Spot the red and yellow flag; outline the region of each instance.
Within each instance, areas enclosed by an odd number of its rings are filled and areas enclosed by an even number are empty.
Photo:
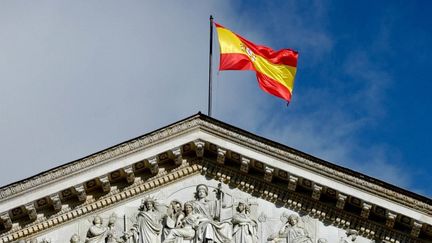
[[[284,49],[275,51],[265,46],[257,45],[249,41],[229,30],[219,24],[215,23],[218,35],[220,47],[220,63],[219,70],[251,70],[256,71],[256,75],[261,89],[271,94],[290,102],[294,83],[294,78],[296,73],[298,56],[298,52],[288,49]]]

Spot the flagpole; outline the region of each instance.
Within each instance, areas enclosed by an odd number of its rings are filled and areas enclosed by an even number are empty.
[[[214,16],[210,15],[210,39],[209,58],[209,80],[208,107],[208,116],[210,116],[211,118],[212,112],[211,113],[212,106],[212,60],[213,34],[213,17]]]

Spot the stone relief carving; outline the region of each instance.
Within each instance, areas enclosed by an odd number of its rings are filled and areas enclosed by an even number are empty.
[[[70,243],[80,243],[80,238],[78,234],[73,234],[70,239]]]
[[[108,227],[103,225],[103,222],[101,217],[99,216],[95,216],[93,220],[93,225],[88,229],[87,234],[85,239],[85,243],[105,243],[105,239],[107,238],[108,232]]]
[[[267,239],[268,242],[276,243],[280,243],[284,242],[289,243],[314,243],[313,237],[311,236],[312,224],[304,221],[306,220],[301,220],[301,218],[295,214],[289,214],[284,224],[277,233],[270,235]],[[285,219],[284,214],[281,217],[281,219]]]
[[[347,237],[341,239],[340,242],[341,243],[351,243],[356,241],[358,234],[358,232],[357,231],[352,229],[348,229],[346,232]]]
[[[250,205],[246,201],[241,200],[238,203],[236,210],[237,212],[233,215],[232,219],[233,229],[233,241],[236,243],[254,243],[258,242],[258,226],[257,221],[251,218],[250,213]]]
[[[111,216],[106,227],[100,216],[94,216],[93,223],[88,229],[84,243],[103,243],[107,242],[112,243],[124,242],[133,243],[145,243],[149,242],[154,243],[162,242],[167,243],[194,242],[206,242],[225,243],[229,242],[240,243],[253,243],[258,242],[257,228],[258,226],[257,221],[251,218],[249,204],[245,201],[238,202],[235,212],[230,217],[222,219],[221,214],[221,209],[227,207],[224,201],[224,193],[221,188],[221,185],[213,190],[216,200],[209,199],[209,187],[203,184],[200,184],[195,187],[194,198],[196,199],[185,202],[183,206],[179,200],[173,200],[167,205],[160,203],[157,199],[150,197],[143,199],[131,227],[123,232],[115,227],[116,218],[115,214]],[[79,236],[75,234],[71,237],[70,242],[79,242]]]
[[[109,219],[108,226],[108,232],[106,240],[106,243],[122,243],[126,241],[125,237],[122,233],[121,230],[119,230],[116,223],[117,221],[117,215],[113,213],[110,217]]]
[[[135,243],[145,243],[149,242],[156,243],[161,243],[162,223],[162,213],[158,206],[157,201],[153,198],[148,197],[143,200],[139,209],[139,212],[136,219],[136,222],[132,228],[130,234],[129,241]]]
[[[256,243],[260,242],[287,243],[325,243],[329,242],[346,243],[358,242],[359,243],[372,242],[364,239],[359,240],[357,231],[353,230],[341,231],[336,231],[331,235],[323,228],[318,232],[318,220],[307,215],[301,217],[295,212],[288,212],[283,208],[272,213],[264,204],[244,199],[252,197],[245,195],[227,194],[222,190],[221,185],[211,188],[203,184],[199,184],[195,186],[190,186],[185,189],[180,189],[169,195],[159,193],[167,200],[148,197],[143,198],[137,210],[131,207],[129,211],[125,211],[124,217],[118,217],[114,214],[105,216],[104,220],[99,216],[95,216],[92,221],[92,225],[82,228],[84,235],[75,234],[71,236],[70,242],[77,243],[81,242],[88,243],[192,243]],[[177,200],[175,195],[179,196],[183,200]],[[277,225],[278,220],[282,225]],[[122,223],[117,219],[123,219]],[[321,224],[321,227],[328,227]]]

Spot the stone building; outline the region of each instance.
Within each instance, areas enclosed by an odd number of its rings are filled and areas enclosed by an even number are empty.
[[[336,165],[250,133],[201,114],[197,114],[178,122],[96,153],[10,185],[0,188],[0,243],[15,242],[214,242],[256,243],[260,242],[315,243],[368,242],[432,242],[432,200],[354,171]]]

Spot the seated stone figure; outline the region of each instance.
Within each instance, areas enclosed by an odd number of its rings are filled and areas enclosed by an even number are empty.
[[[277,235],[273,235],[268,238],[268,242],[272,242],[277,243],[275,242],[297,243],[314,243],[308,234],[308,233],[304,228],[299,225],[299,220],[300,220],[299,216],[295,215],[296,214],[291,214],[290,216],[289,214],[287,221],[280,230]]]
[[[213,242],[220,243],[231,242],[232,236],[232,227],[231,222],[219,222],[218,219],[220,211],[221,206],[219,201],[215,201],[207,199],[208,193],[208,188],[205,184],[201,184],[196,187],[196,191],[195,196],[196,200],[191,202],[193,209],[193,214],[196,214],[199,219],[198,224],[196,228],[196,235],[195,237],[197,242]]]
[[[177,200],[173,200],[172,202],[171,200],[167,213],[163,219],[163,224],[164,228],[163,230],[162,239],[165,239],[172,229],[179,228],[182,226],[182,221],[185,216],[185,214],[183,210],[181,202]]]
[[[193,206],[192,202],[186,202],[184,205],[184,216],[181,220],[180,225],[170,230],[165,238],[164,243],[184,243],[185,241],[190,242],[194,239],[196,234],[195,229],[199,224],[199,219],[200,215],[196,214],[193,214]]]

